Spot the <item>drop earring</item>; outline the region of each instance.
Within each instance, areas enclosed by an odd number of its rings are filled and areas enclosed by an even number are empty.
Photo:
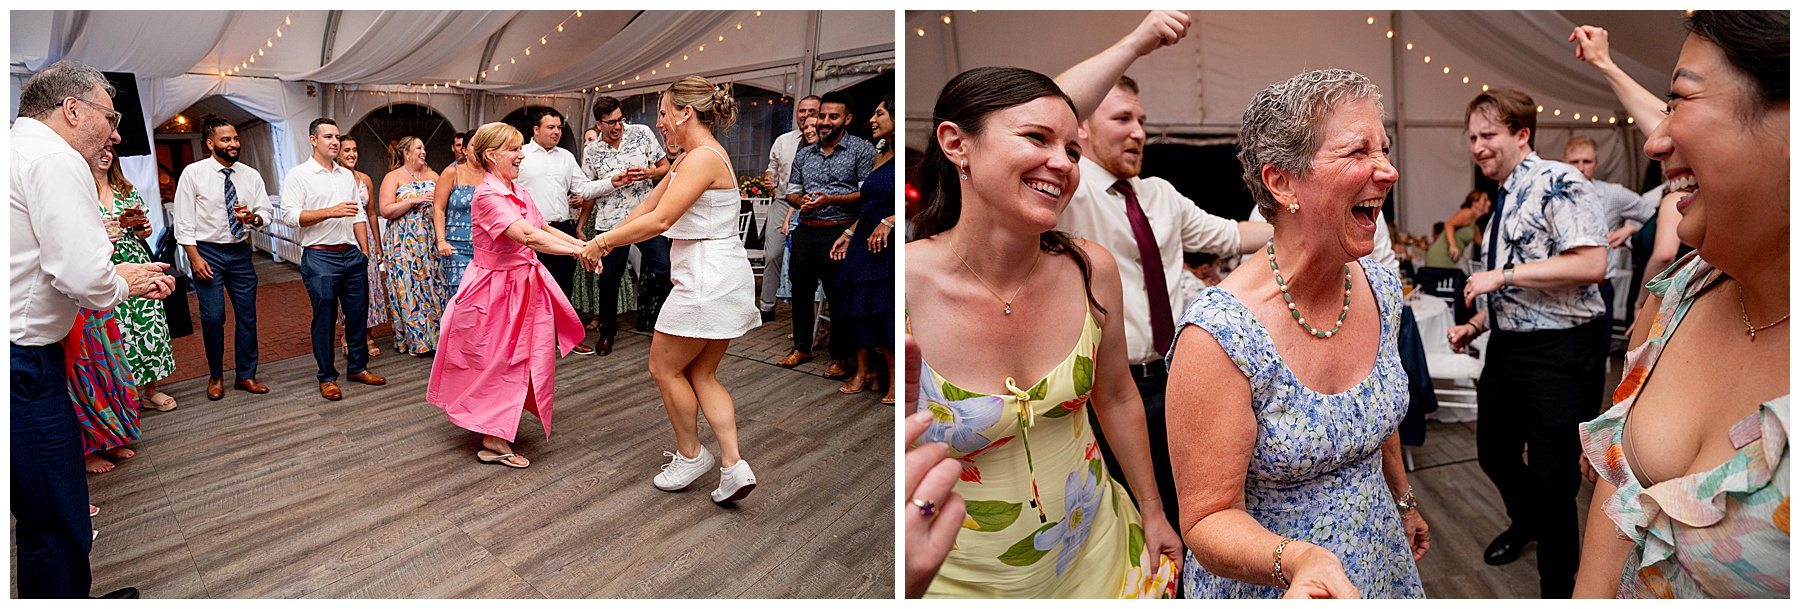
[[[960,179],[964,180],[968,180],[969,178],[966,161],[959,166],[959,171]]]

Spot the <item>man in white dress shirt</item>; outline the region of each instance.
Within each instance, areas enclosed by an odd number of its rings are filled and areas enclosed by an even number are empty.
[[[1268,241],[1273,232],[1267,223],[1234,221],[1209,214],[1161,178],[1141,178],[1146,116],[1138,95],[1138,84],[1123,73],[1135,59],[1163,46],[1174,44],[1185,34],[1188,16],[1180,11],[1159,11],[1151,13],[1137,29],[1113,46],[1055,78],[1083,112],[1077,133],[1082,145],[1081,180],[1059,222],[1058,229],[1104,246],[1114,256],[1122,280],[1125,333],[1130,368],[1142,399],[1159,488],[1165,489],[1162,504],[1170,523],[1179,523],[1169,463],[1162,404],[1168,377],[1164,360],[1175,335],[1176,289],[1184,252],[1195,251],[1228,256],[1251,252]],[[1105,438],[1096,424],[1096,435],[1105,448]]]
[[[1612,282],[1615,277],[1631,275],[1630,260],[1626,252],[1620,249],[1657,211],[1657,200],[1642,196],[1622,185],[1593,178],[1598,165],[1597,144],[1592,138],[1579,135],[1570,138],[1566,144],[1563,162],[1573,166],[1589,179],[1604,205],[1608,247],[1608,280],[1600,284],[1600,293],[1605,306],[1604,319],[1613,319],[1615,289]]]
[[[223,398],[223,369],[225,295],[228,291],[236,320],[234,347],[236,388],[255,394],[268,393],[268,388],[255,380],[259,355],[256,318],[257,279],[247,229],[264,227],[274,218],[262,177],[254,168],[237,162],[241,146],[235,127],[221,117],[207,116],[201,120],[201,133],[210,155],[183,168],[172,203],[175,242],[185,249],[192,270],[210,376],[206,394],[211,401]]]
[[[287,172],[282,185],[282,224],[297,227],[304,250],[300,272],[312,306],[311,337],[321,395],[331,401],[342,399],[333,345],[339,307],[343,310],[347,351],[347,378],[369,385],[384,385],[386,379],[368,370],[367,313],[368,305],[367,218],[356,198],[356,181],[353,172],[335,162],[339,148],[338,129],[334,120],[320,117],[309,124],[309,135],[313,150],[311,158]]]
[[[10,140],[10,279],[11,401],[10,444],[11,507],[17,551],[17,593],[20,598],[87,598],[92,580],[88,557],[92,542],[80,425],[69,393],[61,341],[75,324],[78,308],[109,310],[130,297],[164,298],[174,289],[173,278],[164,274],[167,264],[110,264],[111,246],[103,229],[90,162],[100,156],[108,142],[118,142],[119,112],[112,107],[113,88],[98,70],[64,60],[34,75],[23,87]],[[136,588],[123,588],[105,597],[137,598]]]
[[[543,107],[533,113],[533,127],[530,139],[522,148],[524,155],[517,180],[528,192],[549,226],[572,236],[577,234],[576,217],[571,208],[571,199],[596,199],[612,185],[607,180],[590,180],[572,153],[557,146],[564,128],[563,115],[553,108]],[[574,257],[539,253],[538,257],[567,297],[573,299],[573,276],[577,263]],[[583,355],[593,354],[595,349],[578,343],[571,352]]]
[[[777,137],[770,149],[768,166],[763,175],[767,183],[779,189],[784,189],[789,180],[795,155],[804,144],[802,133],[807,121],[818,111],[821,97],[810,95],[799,99],[795,104],[792,130]],[[777,294],[780,281],[779,274],[786,251],[786,230],[783,220],[776,218],[775,208],[771,207],[764,221],[763,231],[765,262],[764,278],[759,297],[759,308],[765,322],[773,319],[777,302]]]

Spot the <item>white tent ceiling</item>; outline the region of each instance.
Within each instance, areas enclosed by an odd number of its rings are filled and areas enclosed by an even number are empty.
[[[1247,101],[1263,87],[1310,68],[1338,67],[1363,72],[1383,90],[1387,123],[1395,128],[1401,182],[1396,192],[1401,230],[1418,234],[1449,215],[1472,185],[1474,173],[1461,129],[1463,108],[1486,84],[1523,89],[1547,108],[1539,120],[1538,151],[1548,158],[1561,157],[1563,143],[1573,134],[1589,135],[1601,143],[1601,178],[1634,185],[1642,170],[1641,135],[1625,125],[1626,115],[1599,73],[1576,59],[1568,35],[1577,23],[1609,28],[1615,61],[1651,91],[1664,91],[1684,36],[1680,11],[1303,11],[1192,11],[1193,25],[1186,40],[1138,60],[1127,73],[1139,81],[1152,135],[1235,136]],[[1054,75],[1105,48],[1133,29],[1143,19],[1143,12],[912,11],[906,15],[907,67],[906,131],[911,145],[922,150],[936,94],[955,73],[985,65],[1014,65]]]
[[[446,117],[455,129],[466,129],[532,102],[556,106],[585,128],[587,108],[602,86],[618,87],[603,93],[647,92],[687,73],[755,85],[794,96],[846,86],[860,79],[854,71],[820,71],[814,68],[849,60],[893,63],[893,16],[891,11],[591,11],[574,9],[505,11],[11,11],[12,112],[16,113],[19,88],[32,73],[59,59],[75,60],[106,71],[135,73],[148,130],[201,101],[221,97],[270,124],[277,167],[291,166],[310,153],[304,132],[311,119],[328,115],[347,127],[375,109],[403,100],[427,105]],[[154,183],[154,161],[145,157],[122,159],[121,165],[136,183]]]

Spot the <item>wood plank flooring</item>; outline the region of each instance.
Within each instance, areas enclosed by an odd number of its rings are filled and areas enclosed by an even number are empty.
[[[183,404],[172,412],[144,412],[137,456],[89,480],[100,535],[92,552],[94,591],[137,585],[146,598],[337,598],[836,597],[893,598],[894,407],[878,404],[881,393],[841,396],[838,382],[767,364],[735,345],[718,372],[734,398],[744,456],[755,466],[760,486],[738,505],[719,507],[707,497],[718,477],[709,473],[684,492],[660,492],[649,482],[675,443],[646,364],[649,336],[626,331],[609,358],[574,356],[559,361],[553,437],[546,439],[536,418],[524,417],[515,447],[533,461],[525,471],[478,463],[479,435],[453,426],[424,397],[430,360],[388,354],[373,359],[369,367],[390,380],[383,388],[345,382],[339,403],[319,398],[310,356],[265,363],[259,378],[274,391],[261,397],[229,389],[223,401],[207,402],[202,379],[170,384],[164,389]],[[786,324],[770,324],[752,332],[786,333]],[[716,442],[702,419],[702,439],[716,450]]]

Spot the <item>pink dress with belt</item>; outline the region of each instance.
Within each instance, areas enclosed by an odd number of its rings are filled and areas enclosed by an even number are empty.
[[[585,336],[579,317],[532,249],[503,236],[507,227],[521,219],[538,228],[546,223],[525,189],[489,173],[474,194],[472,209],[474,254],[459,289],[445,309],[428,387],[427,401],[444,409],[449,419],[459,427],[513,441],[523,408],[531,411],[542,421],[547,438],[550,432],[554,387],[554,369],[559,343],[563,356]],[[526,409],[527,382],[535,389],[535,406]]]

